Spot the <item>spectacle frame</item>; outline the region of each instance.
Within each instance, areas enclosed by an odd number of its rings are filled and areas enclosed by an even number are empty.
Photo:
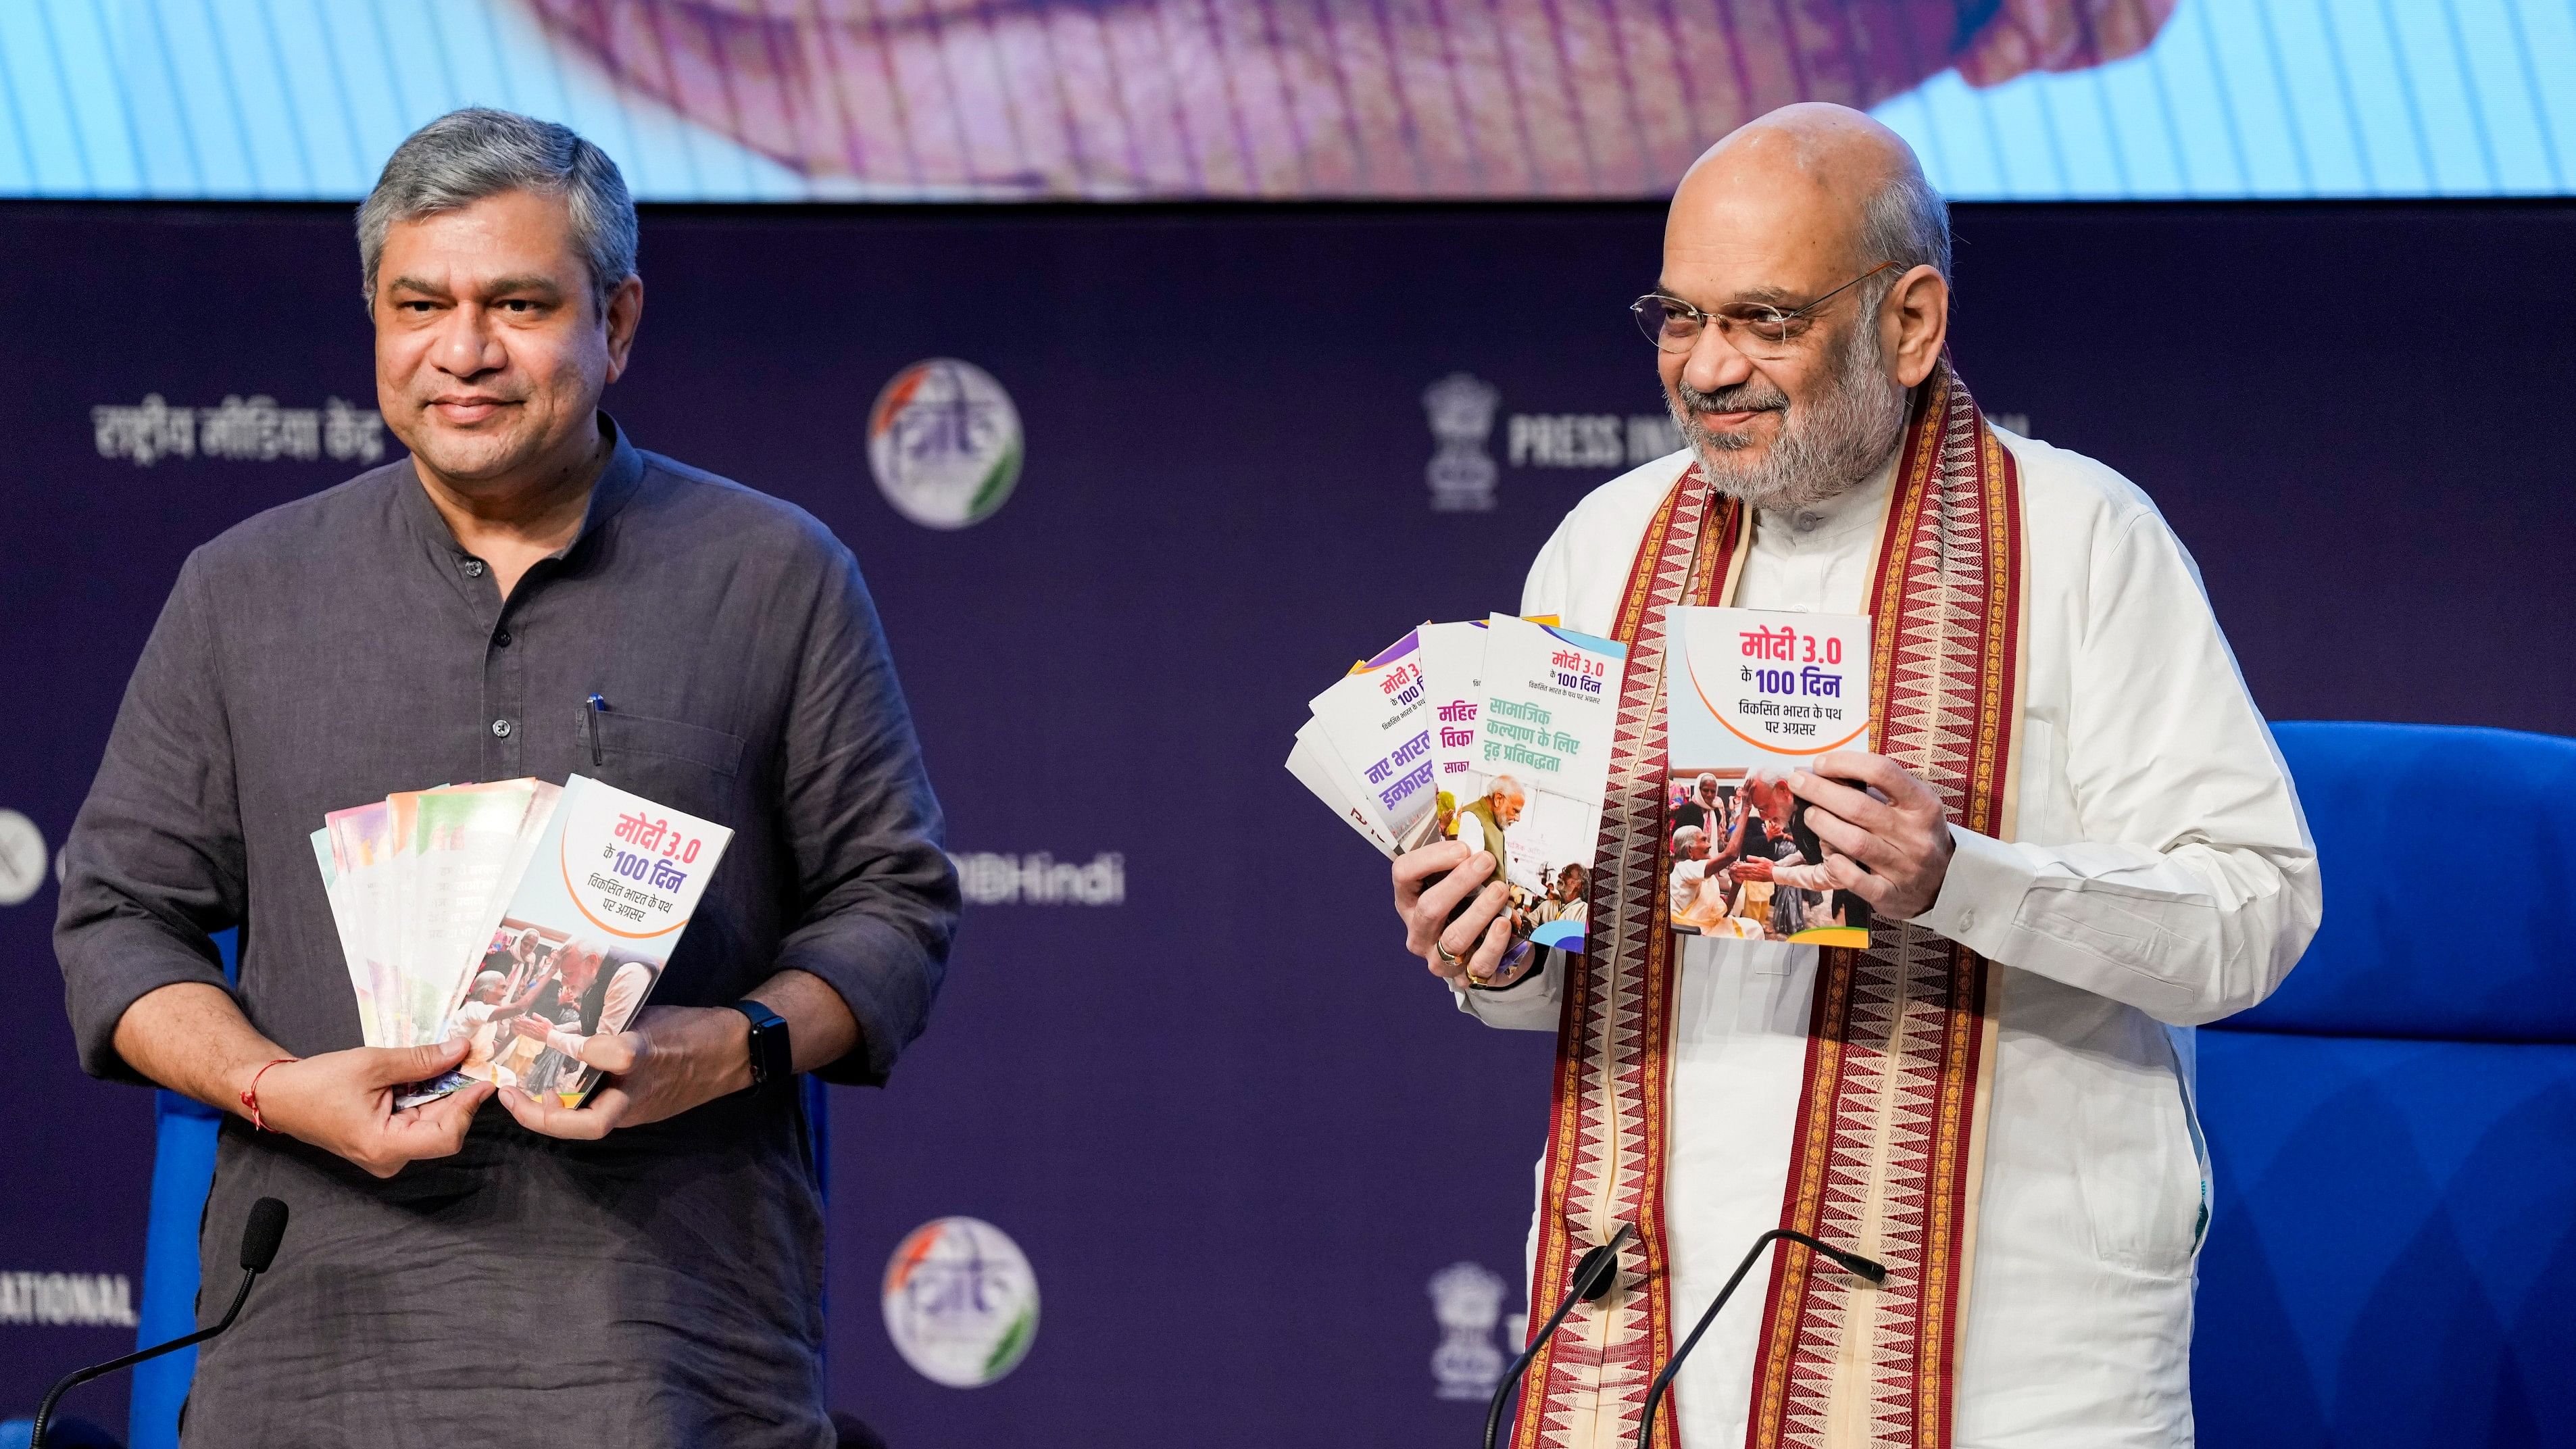
[[[1643,334],[1661,351],[1677,354],[1691,352],[1708,323],[1715,322],[1728,341],[1740,350],[1773,356],[1804,333],[1818,312],[1838,296],[1874,276],[1904,264],[1888,260],[1793,310],[1758,304],[1704,311],[1681,299],[1659,292],[1648,293],[1632,302],[1630,310]],[[1757,345],[1748,347],[1744,339]]]

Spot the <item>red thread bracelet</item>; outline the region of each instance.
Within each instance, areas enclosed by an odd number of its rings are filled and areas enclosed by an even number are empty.
[[[239,1094],[240,1100],[245,1109],[249,1111],[255,1130],[270,1131],[263,1119],[257,1094],[260,1080],[266,1071],[276,1066],[300,1060],[295,1058],[279,1058],[267,1062],[256,1072],[249,1087]]]

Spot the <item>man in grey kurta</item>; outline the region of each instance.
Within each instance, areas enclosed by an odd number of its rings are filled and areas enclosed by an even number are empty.
[[[958,899],[934,800],[875,612],[850,552],[800,509],[638,448],[594,404],[592,411],[559,430],[595,474],[569,507],[566,541],[501,585],[502,566],[469,549],[425,482],[440,444],[233,528],[190,557],[136,668],[97,780],[71,835],[57,942],[84,1067],[125,1081],[188,1044],[139,1033],[137,1004],[225,986],[208,932],[241,926],[237,1030],[275,1043],[270,1130],[228,1117],[203,1230],[207,1321],[229,1297],[232,1253],[249,1203],[276,1195],[294,1211],[284,1249],[235,1328],[203,1349],[186,1427],[190,1445],[830,1445],[820,1374],[823,1219],[795,1093],[740,1091],[743,1019],[717,1009],[795,981],[821,995],[845,1053],[806,1061],[823,1015],[794,1011],[801,1066],[833,1081],[878,1083],[924,1021],[942,972]],[[585,774],[732,828],[732,843],[638,1025],[658,1058],[629,1072],[636,1108],[624,1123],[475,1095],[444,1141],[346,1156],[293,1136],[277,1086],[367,1054],[309,834],[326,812],[441,783]],[[473,375],[515,407],[552,384],[509,384],[511,364]],[[561,147],[571,133],[487,115],[486,130]],[[208,1070],[175,1085],[221,1104],[241,1078]],[[492,348],[506,351],[522,313],[491,303]],[[374,1127],[391,1134],[407,1120],[373,1097]],[[473,423],[501,403],[439,401]],[[379,375],[394,420],[395,399],[380,319]],[[695,1060],[679,1084],[651,1073]]]

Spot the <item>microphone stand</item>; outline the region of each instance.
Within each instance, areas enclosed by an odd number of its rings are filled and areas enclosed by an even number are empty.
[[[219,1323],[181,1338],[135,1352],[113,1361],[80,1369],[58,1381],[45,1396],[32,1423],[30,1449],[42,1449],[49,1422],[59,1401],[70,1389],[103,1376],[179,1349],[192,1346],[227,1329],[241,1310],[257,1274],[247,1272],[231,1304]]]
[[[1483,1442],[1484,1449],[1495,1449],[1505,1403],[1540,1348],[1549,1340],[1577,1301],[1599,1301],[1616,1281],[1619,1248],[1634,1232],[1634,1223],[1622,1223],[1610,1241],[1586,1253],[1578,1263],[1567,1293],[1538,1334],[1508,1368],[1491,1398]]]
[[[1764,1250],[1774,1241],[1784,1239],[1805,1245],[1873,1284],[1885,1280],[1887,1269],[1873,1260],[1836,1248],[1806,1234],[1776,1227],[1760,1235],[1687,1337],[1651,1383],[1636,1442],[1637,1449],[1648,1449],[1657,1409],[1675,1374]]]
[[[246,1222],[240,1260],[245,1275],[228,1309],[216,1324],[188,1335],[123,1356],[112,1361],[76,1370],[53,1385],[42,1401],[30,1428],[29,1449],[42,1449],[53,1413],[65,1393],[81,1384],[214,1337],[230,1327],[242,1309],[255,1280],[273,1264],[289,1218],[289,1208],[277,1198],[263,1197],[252,1206]]]

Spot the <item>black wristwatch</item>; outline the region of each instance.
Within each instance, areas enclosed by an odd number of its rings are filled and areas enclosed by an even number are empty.
[[[765,1005],[755,1000],[742,1000],[732,1005],[750,1021],[748,1045],[752,1082],[748,1091],[765,1096],[780,1094],[791,1086],[795,1076],[788,1023]]]

